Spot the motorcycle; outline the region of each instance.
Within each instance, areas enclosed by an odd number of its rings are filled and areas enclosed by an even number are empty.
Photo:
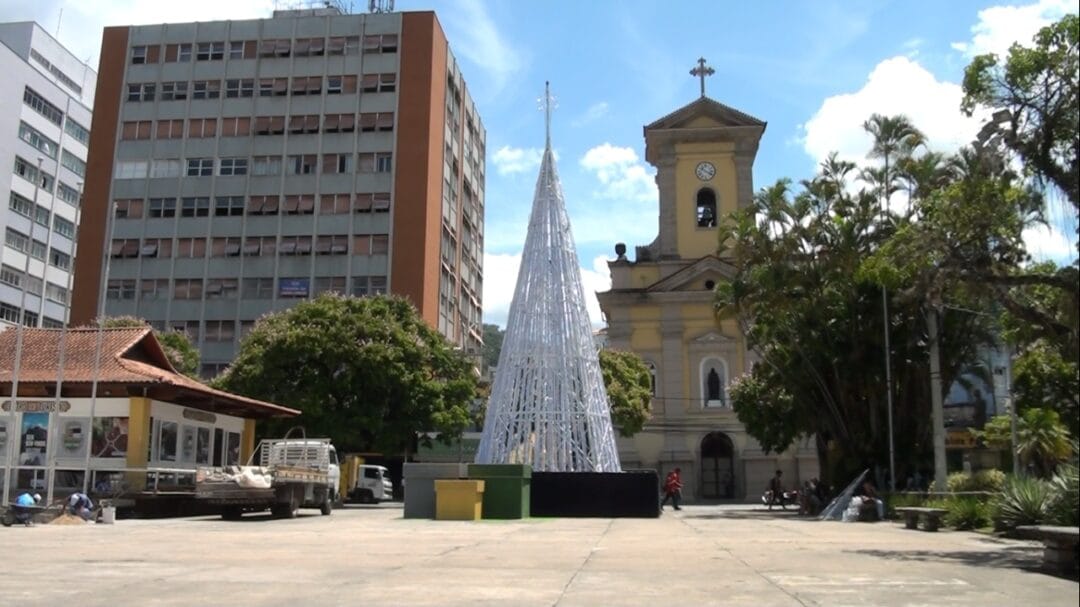
[[[789,505],[798,506],[799,502],[799,493],[797,490],[785,491],[782,492],[780,497],[778,500],[774,500],[772,490],[766,490],[763,494],[761,498],[762,503],[767,506],[772,505],[778,505],[784,508]]]

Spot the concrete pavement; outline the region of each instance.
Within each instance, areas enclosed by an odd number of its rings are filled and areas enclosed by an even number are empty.
[[[1078,581],[1040,572],[1041,544],[962,532],[929,533],[904,529],[897,523],[838,523],[807,520],[759,507],[686,506],[680,513],[668,509],[662,519],[533,519],[521,521],[450,522],[403,519],[400,504],[375,507],[349,507],[326,518],[311,510],[294,520],[273,520],[253,514],[236,523],[210,518],[118,521],[116,525],[52,526],[0,529],[0,544],[6,557],[0,584],[2,603],[23,607],[35,605],[452,605],[577,606],[658,605],[859,605],[911,606],[1078,605]]]

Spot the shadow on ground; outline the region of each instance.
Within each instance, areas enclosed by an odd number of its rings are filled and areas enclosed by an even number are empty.
[[[700,508],[690,512],[685,512],[682,516],[686,518],[713,520],[727,519],[738,520],[756,520],[760,521],[775,520],[785,520],[811,522],[818,522],[816,517],[798,515],[795,509],[783,510],[776,509],[771,511],[764,508],[719,509],[712,511],[703,512]]]
[[[992,551],[967,551],[891,550],[871,549],[849,550],[845,552],[895,561],[906,562],[916,561],[934,563],[951,563],[982,567],[1017,569],[1049,575],[1069,580],[1080,581],[1076,572],[1065,573],[1044,567],[1042,563],[1043,547],[1036,545],[1012,545],[996,545]],[[995,538],[980,538],[981,541],[994,544],[1004,544]]]

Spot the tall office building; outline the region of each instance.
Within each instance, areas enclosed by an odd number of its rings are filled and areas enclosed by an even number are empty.
[[[33,22],[0,24],[0,71],[6,80],[0,94],[0,166],[11,167],[11,174],[0,178],[0,194],[6,203],[0,210],[0,222],[5,234],[0,271],[0,331],[21,321],[31,327],[60,327],[67,318],[80,189],[84,180],[96,73]]]
[[[201,348],[204,375],[217,374],[234,356],[239,340],[260,316],[329,290],[363,296],[387,292],[409,297],[428,323],[469,352],[480,347],[485,131],[438,20],[433,12],[350,14],[327,8],[279,11],[267,19],[106,28],[103,38],[82,232],[72,312],[74,322],[91,322],[102,304],[106,315],[136,315],[159,327],[185,330]]]

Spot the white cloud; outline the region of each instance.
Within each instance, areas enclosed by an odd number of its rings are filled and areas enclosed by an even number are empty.
[[[801,141],[806,152],[819,163],[835,150],[841,158],[864,164],[873,140],[861,125],[874,113],[889,115],[904,114],[927,136],[930,148],[949,153],[972,141],[982,122],[982,116],[965,117],[959,109],[963,93],[960,85],[939,80],[918,63],[906,57],[898,56],[880,62],[869,75],[863,88],[853,93],[843,93],[827,98],[812,117],[802,126],[803,134]]]
[[[501,90],[512,77],[520,73],[524,64],[521,53],[504,38],[487,12],[483,3],[478,0],[459,0],[454,5],[454,9],[438,14],[448,30],[449,43],[456,54],[467,59],[485,71],[490,78],[495,91]]]
[[[601,101],[593,104],[580,116],[572,121],[572,126],[579,127],[589,124],[605,116],[609,110],[609,103]]]
[[[491,161],[496,167],[498,174],[505,175],[528,172],[539,167],[542,161],[543,149],[539,148],[518,148],[507,146],[502,146],[492,156]]]
[[[509,254],[496,254],[484,253],[484,283],[483,292],[484,322],[506,328],[508,314],[513,298],[521,261],[521,253]],[[604,327],[596,293],[610,290],[610,275],[607,268],[607,259],[603,256],[597,256],[593,260],[591,269],[581,267],[582,289],[590,319],[594,328]]]
[[[978,14],[979,20],[971,29],[974,38],[969,42],[955,42],[950,46],[970,58],[980,54],[993,53],[1003,57],[1014,42],[1028,45],[1039,29],[1059,19],[1067,13],[1076,12],[1076,3],[1070,0],[1039,0],[1037,3],[1023,6],[995,6],[980,10]]]
[[[613,146],[609,143],[604,143],[588,150],[580,161],[582,168],[594,173],[602,186],[599,195],[605,198],[624,200],[647,201],[656,199],[658,195],[654,179],[632,148]]]
[[[1060,265],[1068,263],[1076,257],[1076,241],[1052,224],[1026,228],[1023,233],[1023,239],[1030,254],[1036,261],[1053,261]]]

